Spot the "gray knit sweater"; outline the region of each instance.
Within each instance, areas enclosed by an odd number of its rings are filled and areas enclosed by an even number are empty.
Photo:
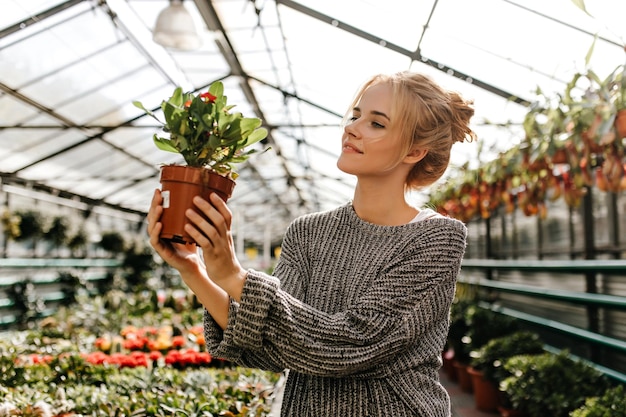
[[[459,221],[440,217],[399,226],[380,226],[365,222],[358,217],[349,203],[331,211],[306,215],[295,220],[287,230],[274,277],[250,269],[239,303],[231,301],[227,330],[222,331],[205,311],[205,336],[210,354],[246,366],[278,371],[289,370],[280,415],[292,417],[318,416],[322,417],[403,416],[450,417],[450,399],[438,379],[441,355],[447,335],[449,311],[466,242],[466,226]]]

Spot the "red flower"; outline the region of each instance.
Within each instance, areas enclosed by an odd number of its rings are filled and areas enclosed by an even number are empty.
[[[34,364],[45,364],[49,363],[52,359],[52,355],[47,355],[31,354],[30,357],[30,361]]]
[[[207,92],[200,94],[200,98],[201,98],[206,102],[214,103],[217,97],[208,92]]]
[[[172,339],[172,345],[174,348],[178,348],[181,347],[185,345],[185,338],[182,336],[174,336]]]
[[[98,351],[97,352],[93,352],[87,355],[85,360],[89,363],[96,365],[100,365],[108,361],[109,357],[109,356],[102,352]]]
[[[166,364],[173,365],[177,363],[180,359],[181,354],[180,351],[176,350],[171,350],[169,351],[168,351],[165,357],[165,362]]]

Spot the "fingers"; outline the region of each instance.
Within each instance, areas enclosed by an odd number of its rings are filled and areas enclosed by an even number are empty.
[[[221,236],[225,236],[229,229],[232,221],[232,216],[230,211],[223,200],[213,192],[210,196],[210,203],[200,197],[195,197],[193,201],[196,206],[206,217],[206,219],[199,217],[193,217],[199,221],[195,223],[200,227],[200,221],[208,219],[208,224],[218,231]]]
[[[156,225],[157,225],[162,213],[162,198],[160,190],[156,189],[153,195],[149,211],[147,215],[147,231],[148,235],[152,235],[152,232]]]
[[[229,238],[230,226],[232,220],[232,216],[230,211],[222,199],[214,194],[210,194],[209,202],[200,197],[195,197],[193,201],[198,210],[188,209],[186,215],[190,223],[185,226],[185,231],[193,238],[195,242],[205,250],[213,252],[217,250],[221,252],[226,245],[230,242]]]
[[[232,214],[225,201],[221,198],[215,193],[210,194],[210,200],[212,204],[218,211],[224,219],[226,227],[230,229],[232,221]]]

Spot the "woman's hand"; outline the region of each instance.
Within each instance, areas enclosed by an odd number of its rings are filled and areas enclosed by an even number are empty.
[[[232,214],[224,201],[217,194],[211,193],[209,202],[197,196],[193,201],[198,211],[190,209],[185,213],[191,224],[185,224],[185,230],[196,242],[202,249],[206,270],[210,278],[233,298],[239,301],[247,273],[240,264],[236,256],[231,230]],[[201,216],[199,212],[205,216]]]
[[[160,239],[159,236],[163,224],[159,221],[163,212],[161,191],[157,189],[154,193],[150,208],[147,217],[148,222],[147,231],[150,238],[150,244],[167,264],[176,269],[183,275],[196,271],[203,266],[200,258],[197,252],[197,248],[195,244],[179,244]]]

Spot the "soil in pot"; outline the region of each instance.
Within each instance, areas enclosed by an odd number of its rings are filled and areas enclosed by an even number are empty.
[[[200,196],[208,201],[210,193],[217,193],[225,202],[231,196],[236,183],[231,179],[220,175],[209,169],[175,165],[166,165],[161,168],[161,191],[163,199],[163,213],[161,219],[163,226],[160,237],[176,243],[196,243],[184,230],[184,225],[188,222],[185,213],[188,208],[195,208],[193,197]]]

